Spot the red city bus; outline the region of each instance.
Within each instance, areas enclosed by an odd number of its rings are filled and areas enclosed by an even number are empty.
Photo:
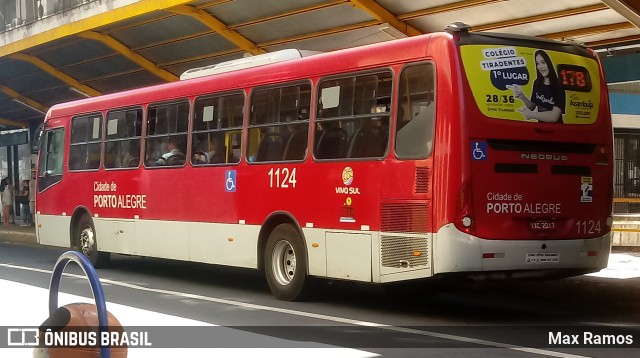
[[[469,32],[467,27],[457,23],[444,32],[310,56],[289,52],[263,55],[188,71],[182,81],[53,106],[46,117],[38,164],[37,233],[40,244],[79,248],[97,265],[103,264],[112,252],[259,269],[264,270],[272,292],[280,299],[298,300],[308,293],[314,277],[381,283],[450,277],[552,277],[577,275],[605,268],[610,250],[612,186],[612,128],[605,81],[596,53],[579,45],[511,35]]]

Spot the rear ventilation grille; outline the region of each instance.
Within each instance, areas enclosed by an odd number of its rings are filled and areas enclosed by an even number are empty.
[[[429,264],[428,246],[428,239],[424,237],[417,237],[395,236],[381,235],[381,261],[383,267],[403,268],[407,268],[419,266],[425,266]]]
[[[428,222],[428,205],[425,203],[388,202],[387,202],[383,202],[381,208],[381,231],[385,232],[402,233],[428,233],[430,228]]]
[[[415,194],[425,194],[429,192],[429,168],[416,168],[415,179]]]

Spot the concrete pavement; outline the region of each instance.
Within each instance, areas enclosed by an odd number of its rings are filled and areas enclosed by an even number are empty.
[[[37,244],[35,226],[22,226],[18,224],[11,225],[7,226],[0,224],[0,242],[15,242]]]
[[[548,281],[543,285],[554,292],[562,292],[565,297],[591,290],[607,290],[610,299],[614,297],[621,303],[625,302],[632,307],[639,304],[636,298],[640,296],[640,251],[626,251],[622,248],[614,247],[607,268],[599,272],[563,280],[556,280]],[[0,242],[11,242],[37,245],[35,226],[24,226],[16,225],[6,226],[0,225]],[[502,289],[507,288],[515,293],[521,291],[522,287],[530,285],[530,281],[513,281],[505,286],[498,282]],[[543,290],[537,294],[545,297]]]

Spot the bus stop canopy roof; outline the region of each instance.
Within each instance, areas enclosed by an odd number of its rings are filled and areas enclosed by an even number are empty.
[[[47,110],[55,104],[82,98],[177,80],[185,70],[248,56],[289,48],[317,51],[329,51],[443,30],[448,24],[459,21],[469,24],[473,31],[503,32],[582,42],[610,57],[640,50],[640,4],[633,0],[560,0],[550,1],[510,0],[307,0],[286,1],[276,0],[123,0],[116,2],[77,0],[75,6],[58,13],[45,14],[29,22],[16,22],[0,35],[0,128],[15,128],[42,121]],[[624,89],[640,93],[640,85],[626,83]],[[114,8],[113,3],[125,5]]]

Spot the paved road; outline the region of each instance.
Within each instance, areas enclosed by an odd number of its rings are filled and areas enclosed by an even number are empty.
[[[261,274],[254,271],[164,260],[115,255],[109,268],[99,270],[112,312],[126,316],[124,325],[216,325],[232,329],[231,334],[219,327],[208,336],[220,338],[198,343],[210,347],[301,347],[325,347],[318,350],[304,351],[304,355],[327,356],[327,347],[334,349],[329,355],[361,357],[379,356],[394,357],[442,356],[446,357],[525,356],[561,356],[628,357],[640,354],[640,277],[617,279],[609,277],[586,276],[549,282],[502,282],[453,288],[436,294],[415,293],[389,294],[377,286],[335,282],[323,284],[313,301],[296,303],[278,301],[271,296]],[[41,297],[42,312],[46,313],[46,291],[55,261],[64,250],[22,243],[0,243],[0,294],[4,298],[0,302],[0,327],[16,323],[15,312],[34,309],[35,303],[26,303],[24,296]],[[582,344],[585,332],[607,335],[624,340],[630,335],[633,344],[614,344],[612,349],[588,345],[576,348],[571,345],[571,335],[578,335]],[[80,275],[63,278],[62,291],[70,295],[71,301],[92,296],[85,281]],[[619,254],[614,261],[617,267],[603,276],[631,276],[640,263],[638,255]],[[148,315],[133,321],[131,312],[153,313],[162,318],[151,322]],[[66,273],[78,275],[82,272],[76,267],[67,267]],[[549,344],[549,339],[570,344]],[[36,325],[40,322],[25,322],[26,325]],[[28,294],[17,292],[29,288]]]

